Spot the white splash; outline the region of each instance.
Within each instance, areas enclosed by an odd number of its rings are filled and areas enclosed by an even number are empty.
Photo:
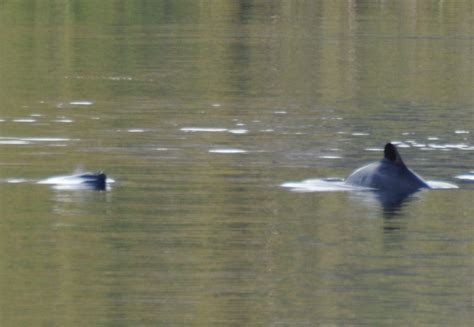
[[[76,185],[83,184],[84,180],[76,176],[55,176],[57,177],[53,177],[38,181],[38,184],[61,185]]]
[[[37,121],[36,119],[30,118],[21,118],[17,119],[14,119],[13,122],[22,123],[32,123]]]
[[[426,181],[426,182],[430,188],[435,189],[457,189],[460,188],[456,185],[451,183],[440,181]]]
[[[288,188],[294,192],[331,192],[352,191],[371,190],[368,188],[359,187],[346,184],[343,180],[339,179],[310,179],[297,182],[288,182],[281,184],[281,187]]]
[[[23,178],[10,178],[5,181],[8,183],[13,184],[17,184],[27,182],[27,179]]]
[[[407,144],[401,141],[392,141],[391,143],[395,145],[399,148],[408,148],[411,147]]]
[[[247,134],[248,132],[248,130],[246,129],[232,129],[228,130],[229,133],[236,134]]]
[[[86,183],[89,181],[93,181],[95,178],[89,178],[85,177],[81,174],[74,174],[76,175],[62,176],[56,176],[41,180],[36,183],[41,184],[52,185],[55,189],[64,190],[71,190],[90,189],[91,187]],[[115,183],[115,180],[107,176],[106,180],[106,184],[109,185]]]
[[[426,144],[422,143],[419,143],[414,140],[407,140],[406,143],[408,143],[412,146],[414,147],[421,148],[426,147]]]
[[[30,142],[64,142],[69,141],[72,139],[65,138],[61,138],[43,137],[34,137],[32,138],[20,138],[20,140],[22,140]]]
[[[0,137],[0,144],[7,145],[23,145],[35,143],[40,142],[64,142],[71,141],[71,139],[65,138],[42,137],[41,137]]]
[[[27,141],[16,139],[0,139],[0,145],[25,145],[30,144],[32,143]]]
[[[329,179],[311,179],[305,180],[298,182],[288,182],[281,184],[281,187],[288,188],[294,192],[339,192],[343,191],[347,192],[354,191],[373,191],[374,189],[367,187],[361,187],[348,184],[344,182],[344,180],[335,178]],[[456,189],[459,187],[457,185],[445,182],[439,181],[427,181],[426,183],[433,189]]]
[[[241,149],[225,148],[227,149],[213,149],[209,150],[209,153],[226,154],[236,154],[247,153],[248,151]]]
[[[427,145],[430,147],[436,149],[457,149],[464,150],[472,148],[467,144],[462,143],[456,144],[436,144],[432,143]]]
[[[469,174],[464,174],[455,176],[455,178],[459,179],[460,180],[467,181],[472,182],[470,181],[474,182],[474,172]]]
[[[180,129],[180,130],[184,132],[192,132],[190,133],[203,132],[212,133],[227,132],[233,134],[247,134],[249,131],[246,129],[240,128],[230,129],[224,128],[204,127],[184,127]]]
[[[365,151],[374,152],[382,152],[385,150],[382,148],[365,148]]]
[[[72,101],[68,104],[76,106],[88,106],[93,105],[93,102],[91,101]]]
[[[225,132],[229,130],[225,128],[216,128],[198,127],[184,127],[179,130],[185,132]]]

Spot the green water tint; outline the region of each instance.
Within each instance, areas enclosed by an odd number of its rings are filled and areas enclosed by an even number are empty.
[[[471,0],[447,1],[101,1],[3,1],[0,6],[0,177],[0,186],[0,326],[326,326],[353,325],[386,326],[400,325],[467,326],[473,322],[473,298],[472,182],[455,179],[472,171],[474,90],[472,4]],[[389,141],[400,141],[404,160],[424,178],[458,184],[460,189],[423,191],[396,208],[383,208],[378,200],[353,192],[291,192],[279,186],[285,182],[347,176],[351,171],[380,158],[379,148]],[[118,182],[108,191],[60,190],[35,182],[49,177],[72,174],[75,170],[104,171]]]

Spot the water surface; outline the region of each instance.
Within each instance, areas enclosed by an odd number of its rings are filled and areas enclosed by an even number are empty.
[[[471,0],[433,2],[329,1],[102,1],[28,3],[20,0],[0,4],[0,215],[1,326],[338,326],[342,325],[387,326],[399,325],[470,326],[473,320],[473,206],[474,100],[474,31]],[[382,156],[381,150],[387,141],[396,142],[406,163],[426,179],[458,184],[459,189],[423,191],[388,207],[367,192],[291,192],[280,184],[323,178],[345,178],[351,171]],[[72,174],[76,170],[91,171],[104,170],[116,181],[106,193],[87,190],[59,190],[36,182],[52,176]]]

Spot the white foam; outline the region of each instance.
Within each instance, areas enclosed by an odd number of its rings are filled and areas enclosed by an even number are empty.
[[[68,104],[78,106],[88,106],[93,105],[93,102],[89,101],[72,101]]]
[[[179,130],[185,132],[225,132],[229,130],[225,128],[217,128],[199,127],[184,127]]]
[[[43,137],[34,137],[32,138],[20,138],[20,140],[22,140],[30,142],[63,142],[70,141],[70,139],[66,138],[61,138]]]
[[[78,185],[84,183],[83,179],[73,176],[56,176],[58,177],[53,177],[38,181],[38,184],[63,185]]]
[[[142,133],[146,131],[143,129],[128,129],[127,132],[132,133]]]
[[[464,174],[456,176],[454,177],[460,180],[466,181],[470,181],[474,182],[474,173],[470,174]]]
[[[445,146],[443,145],[436,144],[430,143],[432,144],[428,144],[429,147],[435,149],[445,149]]]
[[[74,121],[71,119],[62,118],[64,119],[59,119],[53,120],[53,122],[62,123],[71,123]]]
[[[37,121],[36,119],[30,118],[21,118],[17,119],[14,119],[13,122],[24,123],[32,123]]]
[[[413,143],[413,147],[420,148],[425,148],[426,146],[426,144],[418,143],[414,144]]]
[[[468,145],[463,143],[455,144],[434,144],[432,143],[427,145],[430,147],[436,149],[468,149],[471,147]]]
[[[247,134],[249,131],[246,129],[229,129],[228,132],[234,134]]]
[[[456,185],[451,183],[440,181],[426,181],[426,182],[430,188],[435,189],[457,189],[460,188]]]
[[[281,187],[288,188],[292,191],[297,192],[335,192],[346,191],[344,192],[353,191],[369,191],[374,189],[366,187],[361,187],[347,184],[343,180],[339,179],[310,179],[299,182],[288,182],[281,184]],[[456,189],[459,187],[456,185],[451,183],[439,181],[427,181],[426,183],[433,189]]]
[[[80,175],[71,175],[69,176],[57,176],[48,178],[37,182],[39,184],[58,185],[71,186],[75,186],[83,184],[87,181],[87,178],[85,178]],[[107,177],[106,180],[106,184],[115,183],[115,180],[111,178]]]
[[[392,141],[391,143],[395,145],[400,148],[408,148],[411,147],[407,144],[401,141]]]
[[[458,134],[469,134],[470,132],[471,131],[463,130],[457,130],[453,133]]]
[[[281,184],[281,187],[288,188],[294,192],[334,192],[347,191],[370,190],[367,188],[363,188],[350,185],[339,179],[309,179],[298,182],[288,182]]]
[[[23,178],[9,178],[11,179],[7,179],[6,182],[12,184],[17,184],[26,182],[27,180]]]
[[[385,150],[381,148],[365,148],[365,151],[376,152],[382,152]]]
[[[237,149],[228,148],[224,149],[213,149],[209,150],[210,153],[227,154],[234,154],[247,153],[248,151],[240,149]]]
[[[71,141],[71,139],[65,138],[42,137],[41,137],[0,137],[0,144],[9,145],[20,145],[31,144],[37,142],[64,142]]]
[[[223,132],[227,132],[233,134],[247,134],[249,131],[246,129],[241,128],[231,129],[223,128],[203,127],[184,127],[180,129],[180,130],[184,132],[192,132],[190,133],[199,132],[216,133]]]
[[[0,145],[22,145],[31,144],[31,142],[23,141],[25,140],[13,139],[1,139],[0,141]]]
[[[463,143],[459,143],[457,144],[446,144],[445,146],[448,148],[458,149],[462,149],[469,148],[469,145]]]

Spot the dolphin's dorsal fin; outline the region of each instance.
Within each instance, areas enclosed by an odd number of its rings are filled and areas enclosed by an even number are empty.
[[[385,146],[384,151],[384,157],[385,159],[398,165],[404,165],[403,161],[396,147],[396,146],[391,143],[387,143]]]

